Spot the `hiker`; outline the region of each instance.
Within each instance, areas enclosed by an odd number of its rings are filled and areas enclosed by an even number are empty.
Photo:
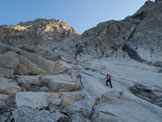
[[[112,89],[111,78],[110,74],[107,74],[105,78],[106,80],[106,86],[109,86],[110,83],[110,86]],[[109,83],[109,84],[108,85],[108,83]]]
[[[82,46],[80,44],[76,44],[75,47],[76,48],[75,55],[75,59],[77,58],[77,54],[78,56],[83,50],[82,51]]]

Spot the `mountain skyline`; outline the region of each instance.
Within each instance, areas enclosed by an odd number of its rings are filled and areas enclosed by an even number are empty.
[[[87,1],[85,0],[77,0],[79,1],[72,0],[68,1],[58,0],[39,1],[39,0],[32,1],[32,0],[25,1],[19,0],[14,1],[6,0],[2,0],[1,3],[2,7],[0,9],[1,16],[0,25],[14,25],[22,21],[22,22],[27,21],[33,20],[37,18],[48,18],[46,19],[55,18],[61,20],[67,23],[72,27],[76,29],[76,31],[80,34],[84,32],[86,30],[97,25],[99,23],[105,21],[114,19],[115,20],[120,20],[125,18],[126,16],[131,15],[137,11],[147,0],[140,0],[134,1],[124,0],[120,1],[116,0],[102,0],[102,2],[97,0],[92,0]]]

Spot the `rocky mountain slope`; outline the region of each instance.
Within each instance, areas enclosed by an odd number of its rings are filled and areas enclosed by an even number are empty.
[[[8,43],[14,45],[26,44],[27,42],[28,46],[30,44],[37,44],[38,42],[45,41],[60,41],[64,39],[73,35],[77,35],[76,31],[72,28],[62,21],[54,19],[47,20],[45,19],[36,19],[35,21],[21,22],[16,25],[6,25],[0,26],[0,42]]]
[[[113,20],[101,23],[95,27],[84,32],[81,36],[72,28],[60,20],[55,20],[37,19],[34,21],[24,22],[14,26],[0,26],[0,113],[0,122],[87,122],[158,122],[162,122],[162,78],[161,57],[162,47],[161,26],[162,0],[157,0],[154,2],[146,2],[144,6],[133,15],[125,18],[124,20],[118,21]],[[107,72],[112,75],[112,82],[113,88],[107,87],[104,79]]]
[[[162,58],[161,52],[162,50],[162,30],[161,26],[162,22],[161,14],[162,10],[162,2],[161,0],[157,0],[156,2],[147,1],[143,7],[139,10],[132,16],[127,16],[124,20],[120,21],[115,21],[115,20],[104,22],[99,24],[95,27],[83,33],[82,38],[84,40],[88,40],[88,47],[91,46],[101,55],[107,57],[107,56],[111,56],[115,54],[121,55],[121,50],[126,51],[129,56],[130,57],[136,60],[141,62],[145,62],[149,64],[154,64],[158,66],[162,66],[161,62]],[[119,51],[119,54],[115,53]],[[98,48],[99,46],[100,44],[100,48]]]

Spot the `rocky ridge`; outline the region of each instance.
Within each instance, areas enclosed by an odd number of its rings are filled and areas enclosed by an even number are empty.
[[[19,45],[26,44],[27,42],[28,46],[30,44],[37,44],[41,42],[42,41],[60,41],[71,36],[77,35],[77,32],[71,27],[62,21],[54,19],[48,19],[50,20],[40,18],[33,21],[23,22],[21,22],[16,25],[6,25],[0,26],[0,42],[8,43],[14,45]]]
[[[162,117],[162,80],[160,60],[161,46],[160,48],[161,39],[160,34],[161,30],[159,26],[153,25],[161,22],[162,0],[157,0],[154,2],[146,2],[144,6],[132,16],[127,17],[121,21],[116,21],[114,20],[102,23],[91,29],[84,32],[81,36],[77,35],[75,31],[63,22],[58,20],[52,20],[38,19],[34,21],[20,23],[15,26],[4,26],[9,28],[3,30],[4,25],[0,30],[0,76],[0,122],[55,122],[114,122],[125,122],[129,121],[134,122],[160,122]],[[106,73],[110,73],[112,77],[112,81],[113,89],[107,87],[104,80]],[[150,28],[154,28],[152,33],[154,32],[153,36],[147,35]],[[159,57],[154,61],[149,59],[150,55]],[[16,36],[19,32],[22,37],[20,40]],[[153,53],[151,54],[149,47],[154,49]],[[34,37],[35,32],[38,32],[38,35]],[[146,26],[147,21],[150,26]],[[59,26],[61,22],[64,26]],[[48,32],[44,32],[47,28]],[[143,55],[139,52],[143,51]],[[144,52],[148,50],[148,54]],[[33,34],[28,31],[33,31]],[[153,17],[150,15],[155,14]]]
[[[162,39],[161,21],[162,1],[154,1],[156,2],[147,1],[144,6],[139,9],[134,15],[126,17],[124,20],[118,21],[113,20],[111,21],[104,22],[99,24],[95,27],[91,29],[84,32],[81,39],[86,40],[87,45],[93,48],[92,54],[96,52],[97,53],[101,56],[107,57],[112,56],[118,56],[126,57],[126,55],[122,53],[121,49],[122,50],[125,51],[129,57],[141,62],[146,62],[144,63],[152,64],[157,66],[161,66],[161,58],[162,44],[161,37]]]

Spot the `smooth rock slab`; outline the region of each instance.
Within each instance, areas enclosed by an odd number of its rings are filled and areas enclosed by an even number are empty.
[[[94,108],[93,115],[92,119],[97,122],[137,122],[160,122],[162,117],[162,109],[159,107],[142,100],[138,99],[135,96],[134,98],[130,96],[126,95],[127,94],[123,91],[124,92],[120,92],[113,90],[115,91],[110,91],[105,93],[97,104]]]
[[[18,107],[23,106],[27,106],[33,108],[38,108],[40,109],[48,106],[47,100],[45,94],[46,93],[40,92],[18,92],[16,95],[16,103]]]
[[[21,107],[13,111],[13,117],[15,121],[16,122],[57,122],[57,120],[63,116],[59,111],[57,111],[54,113],[50,114],[50,112],[44,110],[40,110],[32,108],[25,107]]]

